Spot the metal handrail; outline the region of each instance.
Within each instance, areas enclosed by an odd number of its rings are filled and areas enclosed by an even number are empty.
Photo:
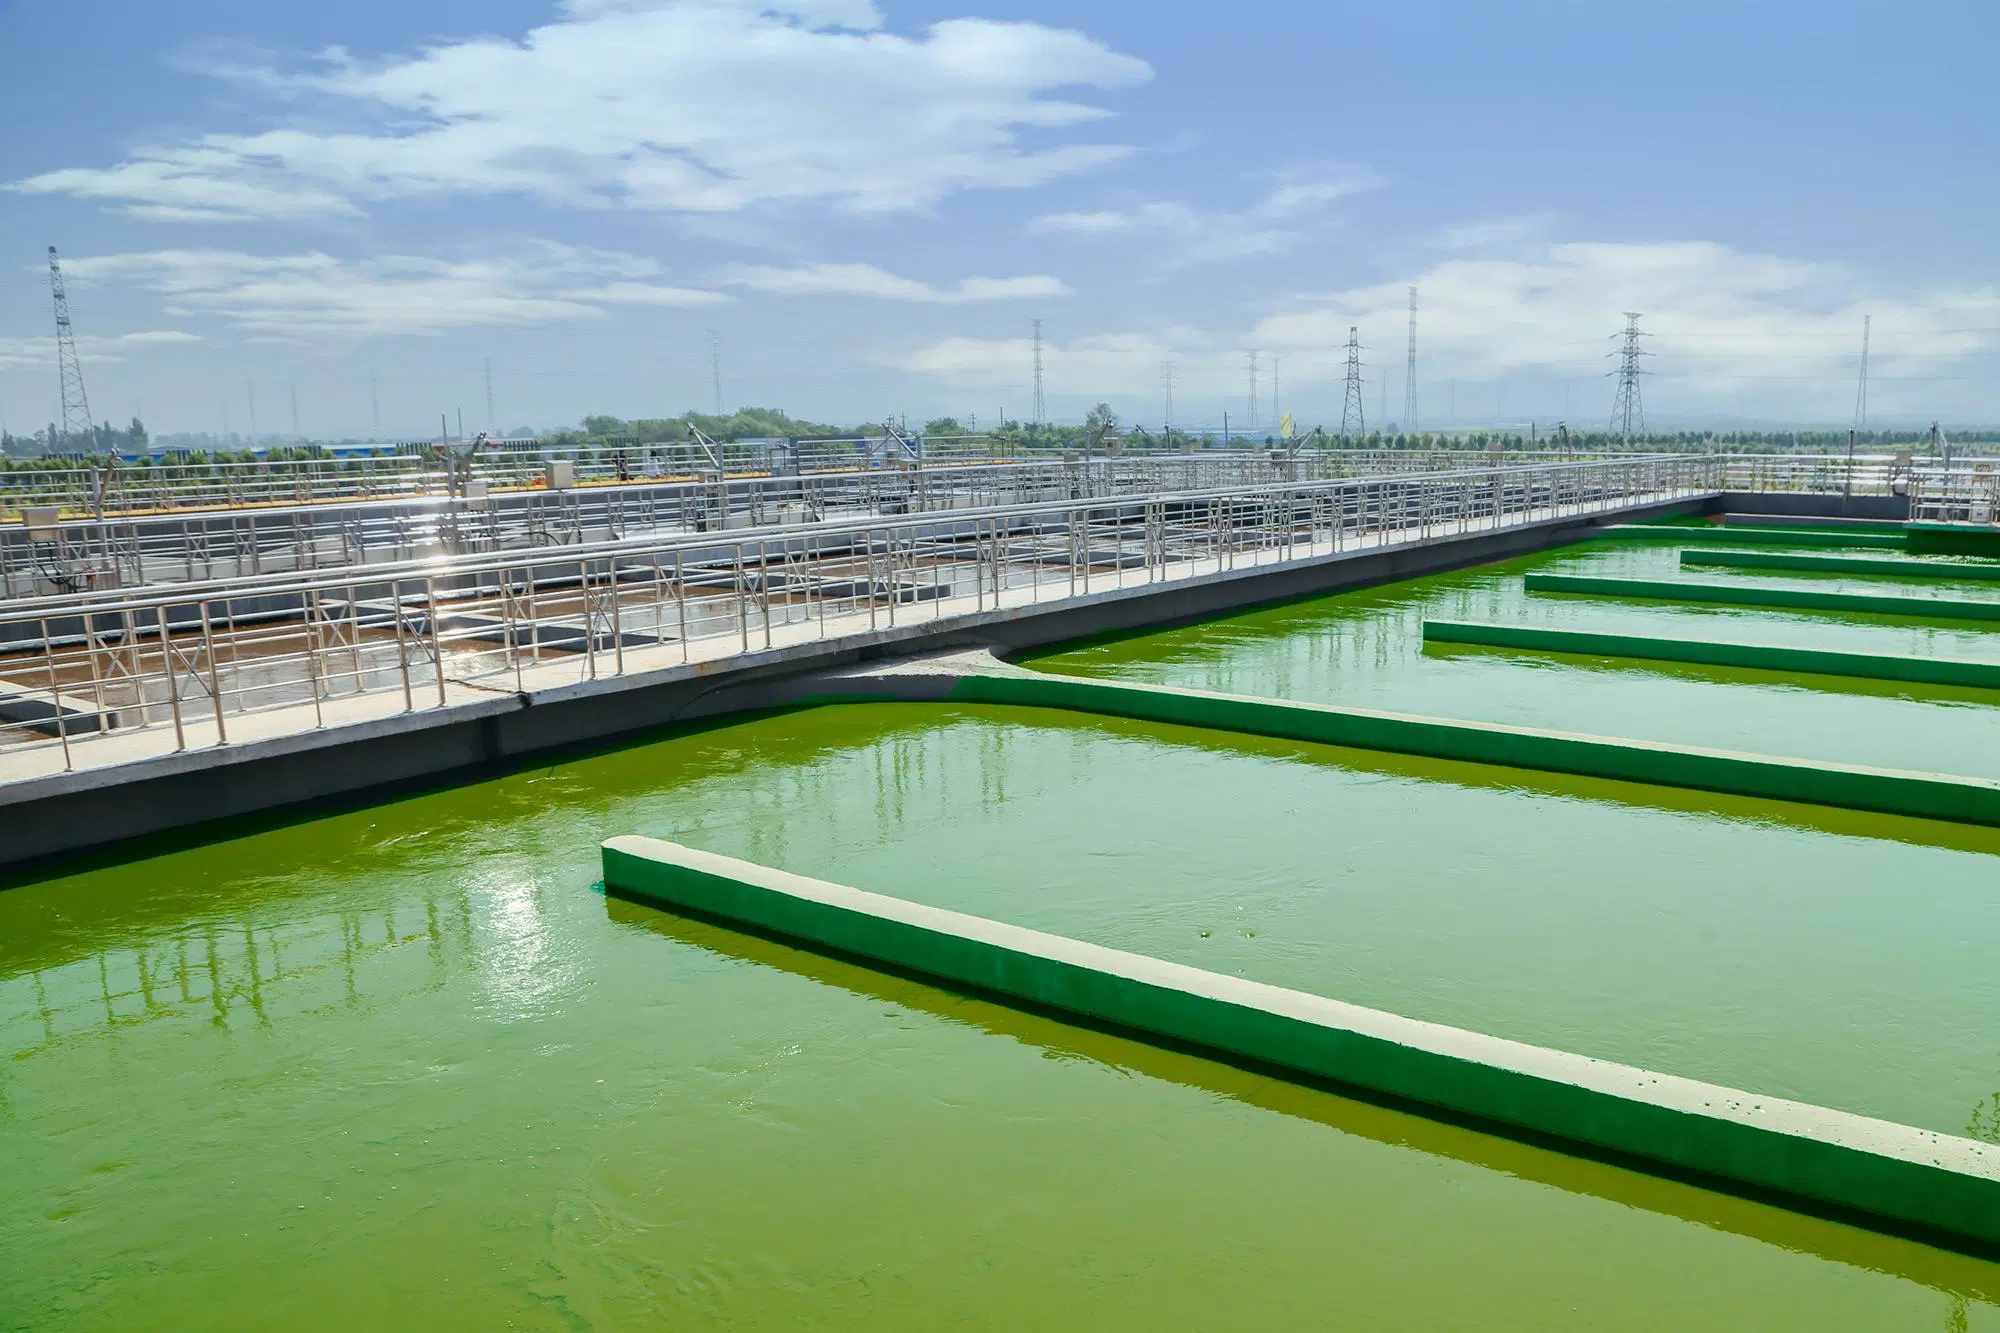
[[[1712,493],[1716,469],[1699,457],[1555,464],[1143,494],[490,554],[207,588],[158,588],[131,595],[0,612],[0,698],[13,724],[0,756],[60,752],[61,767],[165,750],[144,736],[171,734],[171,749],[230,742],[244,716],[272,714],[260,729],[303,730],[363,713],[445,706],[495,691],[515,693],[888,626],[1301,559],[1366,546],[1427,540],[1559,515],[1588,515],[1666,497]]]
[[[598,531],[617,536],[651,536],[780,522],[817,523],[844,509],[852,517],[1218,485],[1254,485],[1436,469],[1451,456],[1348,451],[1300,460],[1276,451],[1216,451],[996,464],[965,464],[698,482],[640,483],[589,490],[467,498],[437,496],[97,520],[44,518],[0,528],[0,600],[17,605],[37,595],[84,596],[103,588],[161,583],[190,585],[229,578],[412,560],[457,552],[585,543]],[[1539,460],[1510,454],[1512,466]]]

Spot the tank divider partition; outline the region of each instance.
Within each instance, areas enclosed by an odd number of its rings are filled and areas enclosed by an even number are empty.
[[[1661,524],[1612,524],[1597,529],[1592,538],[1599,540],[1657,541],[1682,544],[1761,545],[1826,548],[1905,549],[1905,540],[1901,535],[1875,532],[1840,532],[1799,529],[1726,529],[1712,526]]]
[[[1529,573],[1523,577],[1528,592],[1584,595],[1653,601],[1892,615],[1938,620],[2000,621],[2000,600],[1980,601],[1966,599],[1849,593],[1793,588]]]
[[[1494,1037],[880,895],[650,838],[621,835],[601,845],[607,892],[960,987],[1223,1056],[1728,1184],[1987,1251],[2000,1243],[2000,1146]]]
[[[1834,575],[1952,581],[2000,582],[2000,564],[1974,564],[1913,558],[1835,556],[1776,551],[1691,549],[1680,552],[1680,565],[1725,568],[1764,569]]]
[[[1458,644],[1604,657],[1671,662],[2000,690],[2000,662],[1893,654],[1854,653],[1715,640],[1623,634],[1510,625],[1425,620],[1422,635],[1427,643]]]
[[[961,674],[942,697],[957,702],[1046,708],[1361,749],[1990,826],[2000,826],[2000,780],[1906,771],[1332,705],[1242,696],[1158,685],[1100,681],[1004,667]],[[803,695],[800,704],[869,701],[901,697],[902,686],[886,681],[837,692],[830,689]]]
[[[1950,554],[2000,557],[2000,527],[1981,523],[1920,521],[1906,524],[1905,538],[1908,549],[1933,554]]]
[[[1905,520],[1860,518],[1828,515],[1815,517],[1757,514],[1726,513],[1721,516],[1721,525],[1727,529],[1756,528],[1792,531],[1803,530],[1842,533],[1880,533],[1902,536],[1906,527]]]

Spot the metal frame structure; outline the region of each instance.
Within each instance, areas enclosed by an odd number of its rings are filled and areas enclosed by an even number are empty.
[[[1260,484],[1489,463],[1485,455],[1309,450],[1295,439],[1282,456],[1247,450],[1072,457],[1008,463],[921,465],[914,457],[889,467],[805,473],[787,468],[772,476],[729,477],[712,471],[701,479],[502,492],[470,484],[457,493],[398,499],[165,512],[100,520],[62,517],[53,506],[26,508],[18,525],[0,525],[0,604],[24,598],[243,576],[273,575],[435,557],[723,530],[1177,489]],[[1553,455],[1510,455],[1526,463]]]
[[[0,612],[0,732],[0,752],[13,772],[65,770],[491,697],[713,661],[748,652],[1364,550],[1416,543],[1714,493],[1719,469],[1712,459],[1657,457],[1084,498],[1044,503],[486,554],[361,569],[49,599]]]

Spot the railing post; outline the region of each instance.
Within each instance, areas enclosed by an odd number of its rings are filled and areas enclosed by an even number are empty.
[[[66,718],[62,706],[55,661],[56,651],[49,620],[45,617],[40,620],[40,624],[50,700],[62,753],[65,771],[71,770],[73,765],[66,725]]]
[[[219,672],[214,642],[209,601],[204,597],[200,602],[203,651],[206,657],[210,693],[218,736],[217,745],[228,744],[224,715],[223,698],[219,683]]]
[[[166,673],[169,692],[170,711],[175,733],[176,751],[186,750],[185,735],[178,685],[179,681],[179,671],[173,659],[168,616],[164,603],[155,603],[155,612],[161,647],[163,667]]]

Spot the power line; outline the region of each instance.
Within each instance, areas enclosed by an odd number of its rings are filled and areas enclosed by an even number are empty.
[[[1031,426],[1038,427],[1044,423],[1045,415],[1043,368],[1042,319],[1036,318],[1031,321],[1033,337],[1033,397]]]
[[[64,442],[76,438],[91,440],[94,436],[94,424],[87,398],[73,332],[64,283],[55,246],[49,246],[47,252],[51,281],[58,351],[61,404],[61,431]]]
[[[1647,373],[1641,368],[1640,359],[1646,354],[1640,340],[1647,335],[1638,328],[1639,312],[1624,312],[1627,322],[1622,338],[1620,367],[1616,373],[1618,382],[1610,422],[1610,430],[1628,440],[1636,433],[1643,434],[1645,429],[1639,376]]]
[[[1343,440],[1365,436],[1366,430],[1363,409],[1361,367],[1359,356],[1358,329],[1351,325],[1347,349],[1345,392],[1340,429]]]
[[[1867,420],[1868,364],[1872,314],[1864,314],[1864,326],[1854,422],[1855,429],[1866,428]]]
[[[1416,433],[1418,425],[1417,362],[1417,287],[1413,285],[1408,288],[1408,333],[1405,392],[1402,429],[1407,435]]]

